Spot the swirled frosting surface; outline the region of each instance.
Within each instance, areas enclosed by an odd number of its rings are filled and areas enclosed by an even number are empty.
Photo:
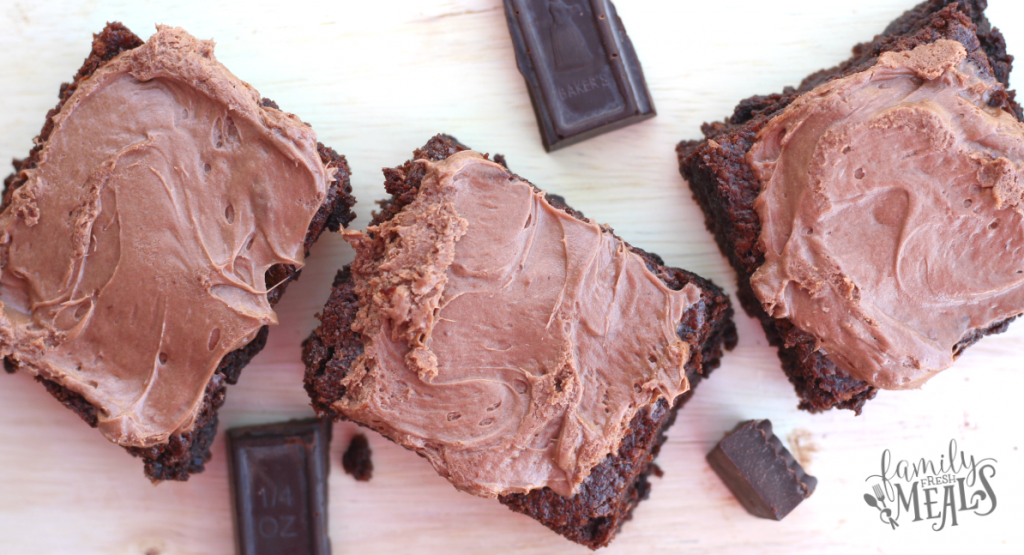
[[[1001,86],[967,59],[965,48],[958,42],[941,40],[906,52],[883,54],[871,69],[821,85],[795,101],[760,131],[747,159],[763,188],[754,205],[763,227],[760,239],[766,262],[753,274],[751,285],[768,314],[787,319],[816,338],[819,349],[848,374],[883,389],[915,388],[954,362],[956,345],[974,330],[984,329],[1024,311],[1024,192],[1020,171],[1024,158],[1024,126],[1009,113],[988,103]]]
[[[147,447],[166,442],[170,434],[190,431],[211,377],[224,355],[248,343],[263,325],[277,323],[266,296],[265,271],[277,262],[302,267],[304,239],[311,220],[325,197],[328,171],[319,160],[314,132],[292,115],[260,106],[260,95],[215,60],[212,41],[198,41],[180,29],[161,27],[144,45],[119,55],[82,82],[53,120],[54,128],[28,178],[0,217],[0,353],[16,362],[20,369],[58,383],[96,406],[100,429],[107,438],[125,446]]]
[[[418,452],[459,489],[482,496],[520,493],[547,486],[561,495],[571,495],[596,464],[616,449],[635,412],[663,398],[671,401],[689,388],[684,368],[690,357],[690,347],[676,335],[683,313],[700,298],[700,291],[690,283],[680,291],[669,290],[623,242],[594,223],[581,221],[551,206],[541,192],[475,152],[466,150],[438,163],[428,163],[417,198],[391,220],[364,232],[344,232],[358,253],[351,268],[360,306],[354,329],[363,335],[365,348],[343,381],[348,392],[335,406],[345,417],[369,425],[395,441]]]

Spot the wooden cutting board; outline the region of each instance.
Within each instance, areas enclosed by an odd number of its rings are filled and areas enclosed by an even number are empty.
[[[358,203],[354,228],[365,227],[375,201],[385,196],[380,168],[401,163],[434,133],[447,132],[479,150],[505,154],[512,168],[642,248],[661,254],[668,264],[697,271],[733,293],[736,278],[704,228],[702,216],[677,170],[673,147],[678,140],[699,137],[699,125],[726,116],[742,97],[775,92],[847,57],[851,46],[878,33],[915,0],[682,2],[678,0],[619,0],[617,6],[638,51],[659,113],[655,119],[551,154],[543,152],[524,83],[517,70],[499,0],[394,0],[383,2],[50,1],[2,0],[0,9],[0,160],[25,156],[63,82],[71,79],[105,21],[120,20],[144,38],[160,23],[182,26],[197,37],[217,39],[216,55],[231,71],[314,126],[322,141],[348,156]],[[1024,388],[1024,323],[972,347],[957,365],[918,391],[880,393],[859,418],[847,411],[813,415],[796,410],[797,400],[756,322],[738,314],[740,342],[679,417],[657,462],[666,472],[606,553],[884,553],[1023,552],[1024,493],[1020,393]],[[0,375],[0,554],[232,554],[234,547],[223,437],[218,438],[207,471],[186,483],[149,484],[139,464],[63,408],[27,375]],[[529,519],[490,501],[457,492],[420,458],[370,433],[376,471],[371,483],[357,483],[341,471],[340,455],[356,427],[339,423],[334,432],[330,489],[330,530],[335,553],[587,553]],[[278,306],[281,324],[271,332],[268,347],[246,369],[221,412],[222,429],[311,415],[301,383],[300,342],[313,328],[336,269],[352,259],[352,251],[333,234],[317,242],[304,273]],[[888,448],[894,460],[939,459],[953,440],[970,455],[997,460],[991,484],[999,505],[988,517],[961,511],[958,525],[934,531],[935,520],[904,521],[892,531],[862,499]],[[738,420],[767,417],[819,484],[816,493],[782,522],[759,520],[746,514],[704,462],[704,455]],[[1010,52],[1024,55],[1024,5],[1018,0],[990,0],[989,17],[1005,32]]]

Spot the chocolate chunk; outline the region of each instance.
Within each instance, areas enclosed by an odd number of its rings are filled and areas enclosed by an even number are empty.
[[[519,68],[525,79],[539,124],[545,150],[550,151],[653,117],[655,112],[638,58],[612,3],[607,0],[504,0],[506,15]]]
[[[330,467],[328,455],[331,432],[331,421],[313,419],[229,430],[228,445],[238,549],[239,555],[288,554],[330,555],[331,551],[327,527],[327,477]]]
[[[353,436],[348,447],[343,455],[342,462],[344,470],[346,473],[352,476],[358,481],[368,481],[372,478],[373,468],[373,464],[371,458],[372,453],[367,439],[365,435],[360,433]]]
[[[770,420],[752,420],[741,423],[720,442],[706,457],[710,465],[748,512],[758,517],[781,520],[814,491],[817,483],[816,477],[808,476],[774,434]]]

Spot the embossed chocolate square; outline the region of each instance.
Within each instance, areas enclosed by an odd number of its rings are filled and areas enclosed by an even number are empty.
[[[289,553],[316,555],[329,555],[331,551],[327,528],[327,477],[330,466],[328,456],[332,422],[325,419],[296,421],[228,430],[228,446],[235,519],[239,555],[273,555]]]
[[[708,463],[747,511],[758,517],[777,520],[781,520],[815,491],[817,479],[808,475],[774,434],[770,420],[752,420],[741,423],[723,439],[707,456]]]
[[[519,68],[525,79],[538,121],[545,150],[550,151],[647,119],[656,115],[638,58],[612,3],[607,0],[504,0],[506,14]]]

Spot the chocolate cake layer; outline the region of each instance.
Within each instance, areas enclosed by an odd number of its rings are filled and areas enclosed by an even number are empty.
[[[676,410],[663,400],[643,408],[630,420],[617,450],[599,462],[572,497],[562,497],[549,488],[498,497],[511,508],[530,515],[572,540],[595,548],[607,544],[635,506],[648,492],[647,477],[653,470],[651,462],[663,440],[663,432],[674,416]],[[320,316],[322,324],[305,343],[303,356],[307,366],[306,385],[317,411],[322,414],[337,414],[336,403],[346,395],[345,378],[364,351],[362,334],[352,329],[359,303],[352,272],[346,267],[337,275],[331,297]],[[735,342],[735,330],[730,320],[731,309],[724,294],[710,283],[682,270],[666,268],[656,256],[630,248],[670,290],[680,290],[691,284],[700,292],[694,306],[685,313],[677,336],[693,348],[684,372],[691,388],[716,365],[724,347],[731,348]],[[381,204],[382,210],[375,216],[371,226],[390,221],[415,201],[428,171],[426,165],[415,160],[443,161],[466,148],[449,137],[437,136],[414,153],[414,159],[403,166],[385,171],[387,178],[386,188],[393,196]],[[568,207],[558,198],[548,194],[547,201],[569,215],[584,222],[582,215]],[[676,408],[691,396],[689,392],[676,399]]]
[[[145,459],[147,474],[155,480],[184,479],[191,473],[199,471],[209,456],[209,449],[216,427],[216,411],[222,403],[225,383],[235,383],[241,368],[265,345],[266,329],[255,328],[253,337],[247,345],[223,357],[209,381],[189,421],[163,441],[126,439],[125,445],[132,453]],[[55,128],[55,119],[65,104],[88,78],[107,66],[121,53],[141,46],[142,42],[123,26],[114,22],[94,39],[93,51],[71,85],[62,86],[60,104],[47,116],[47,121],[29,157],[15,163],[17,172],[5,181],[3,209],[7,209],[15,201],[16,193],[27,181],[42,161],[40,157]],[[331,175],[318,208],[314,205],[311,221],[303,239],[301,251],[308,255],[308,250],[324,227],[336,229],[352,219],[351,207],[353,203],[348,182],[348,170],[343,157],[321,145],[316,145],[315,162]],[[97,406],[75,391],[60,385],[47,374],[37,377],[53,395],[95,427],[101,420]],[[266,271],[265,281],[269,291],[265,298],[271,305],[277,301],[289,281],[297,276],[298,271],[292,264],[276,264]],[[230,203],[223,216],[229,226],[236,222],[243,224],[248,216],[240,203],[237,212]],[[190,38],[184,35],[180,38],[171,31],[162,32],[168,48],[188,47]],[[238,129],[228,125],[223,141],[234,147],[241,136]],[[201,63],[184,71],[188,74],[219,71],[214,65],[207,71]],[[277,117],[276,105],[265,99],[260,103],[270,116]],[[215,159],[206,165],[208,175],[219,176]],[[210,350],[220,342],[221,333],[216,333],[217,343],[212,336],[203,345]],[[206,81],[200,88],[218,86],[216,79]],[[18,362],[9,358],[4,364],[11,370]],[[102,90],[105,95],[117,90],[117,84]],[[162,352],[159,365],[167,364],[169,356]],[[103,74],[116,77],[115,69],[108,67]],[[123,66],[130,59],[121,57],[118,62]],[[200,46],[213,43],[196,42]],[[240,120],[238,125],[248,125]]]
[[[877,387],[868,381],[853,377],[820,350],[820,338],[799,328],[789,317],[772,318],[751,286],[751,277],[765,263],[762,222],[755,209],[755,200],[763,189],[749,162],[748,154],[766,127],[788,107],[824,83],[860,74],[873,67],[886,52],[903,53],[944,40],[959,42],[966,53],[966,60],[984,76],[1006,87],[1012,56],[1006,55],[1004,38],[984,17],[985,1],[952,2],[935,0],[921,4],[894,22],[872,42],[855,46],[851,59],[838,66],[809,76],[798,88],[788,88],[781,94],[753,97],[743,101],[727,121],[703,125],[705,141],[683,141],[677,148],[681,170],[705,213],[707,226],[739,275],[739,298],[746,311],[760,320],[771,344],[778,347],[783,367],[801,398],[801,409],[816,411],[837,407],[860,411],[865,401],[874,397]],[[952,348],[953,357],[984,335],[1004,331],[1011,317],[966,332]],[[1000,108],[1020,120],[1020,108],[1014,100],[1014,93],[998,88],[987,99],[988,108]]]

